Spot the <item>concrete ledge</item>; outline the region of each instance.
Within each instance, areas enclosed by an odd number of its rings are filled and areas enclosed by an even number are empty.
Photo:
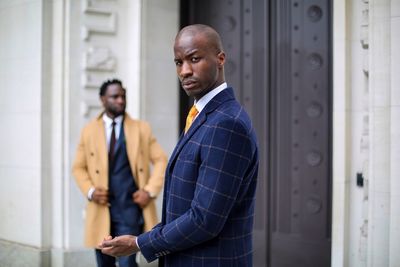
[[[15,267],[46,267],[50,266],[50,261],[51,255],[50,250],[43,249],[29,246],[7,241],[3,240],[0,240],[0,266]]]
[[[95,254],[93,249],[83,249],[71,250],[53,249],[51,255],[51,266],[54,267],[95,267],[96,263]]]
[[[74,250],[52,249],[39,248],[16,243],[0,239],[0,266],[9,267],[96,267],[96,263],[95,254],[93,249],[78,249]],[[158,266],[158,262],[147,263],[143,256],[139,253],[137,260],[140,267],[154,267]]]
[[[93,249],[70,250],[54,249],[47,249],[34,247],[25,245],[3,240],[0,239],[0,266],[11,267],[63,267],[95,267],[96,263]]]

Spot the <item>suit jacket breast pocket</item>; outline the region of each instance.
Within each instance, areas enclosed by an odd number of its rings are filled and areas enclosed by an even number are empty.
[[[199,168],[200,163],[200,156],[198,151],[189,149],[189,150],[182,151],[179,155],[178,154],[177,160],[173,169],[173,175],[180,178],[183,181],[188,181],[192,182],[196,180]]]
[[[192,153],[180,153],[178,156],[178,160],[181,161],[194,161],[196,158],[196,154]]]
[[[182,149],[181,153],[178,156],[178,161],[189,162],[198,162],[199,160],[199,147],[197,146],[192,146],[190,145]]]

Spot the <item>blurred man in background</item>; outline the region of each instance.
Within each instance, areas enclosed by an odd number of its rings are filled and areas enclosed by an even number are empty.
[[[125,112],[126,104],[126,92],[121,81],[115,79],[106,81],[100,87],[100,98],[105,110],[96,118],[87,124],[82,131],[73,166],[73,173],[80,189],[89,202],[86,209],[85,242],[86,246],[95,248],[102,241],[105,236],[136,235],[149,230],[158,222],[156,213],[155,198],[162,188],[167,159],[165,154],[153,135],[149,124],[143,121],[133,119]],[[98,267],[114,267],[116,258],[103,254],[100,249],[95,249]],[[135,254],[118,258],[119,267],[136,267]],[[150,174],[150,164],[154,165]]]

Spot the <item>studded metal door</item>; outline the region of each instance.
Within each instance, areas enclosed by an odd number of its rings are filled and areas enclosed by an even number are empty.
[[[181,16],[182,26],[194,23],[204,23],[212,26],[221,34],[228,59],[225,66],[225,73],[228,84],[234,87],[236,96],[250,114],[259,139],[260,155],[260,168],[256,204],[254,232],[254,267],[270,266],[275,267],[311,267],[330,266],[331,234],[331,100],[331,4],[329,0],[310,1],[286,0],[181,0]],[[182,114],[186,113],[188,99],[182,94],[181,102]]]
[[[271,40],[274,45],[271,55],[271,100],[271,141],[271,165],[270,180],[271,208],[270,243],[271,266],[330,266],[331,230],[331,86],[331,74],[330,5],[329,1],[298,1],[278,0],[271,4],[272,14]]]

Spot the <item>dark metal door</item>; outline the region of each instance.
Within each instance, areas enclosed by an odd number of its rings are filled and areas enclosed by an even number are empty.
[[[294,266],[299,267],[330,266],[331,234],[331,90],[331,3],[327,0],[314,1],[280,0],[181,0],[181,25],[203,23],[212,26],[221,34],[227,58],[225,73],[228,84],[234,87],[236,96],[250,114],[259,139],[260,155],[260,169],[257,193],[254,233],[254,266],[290,267]],[[181,94],[182,121],[187,111],[189,99]]]

